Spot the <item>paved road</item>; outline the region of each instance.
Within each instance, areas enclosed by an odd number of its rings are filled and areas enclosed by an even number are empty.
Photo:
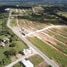
[[[15,28],[17,27],[13,28],[10,26],[10,22],[11,18],[10,20],[11,12],[10,10],[8,21],[7,20],[7,25],[18,37],[28,45],[28,47],[36,51],[38,54],[39,55],[50,65],[53,67],[59,67],[58,64],[49,58],[44,54],[37,48],[29,41],[19,32],[19,28]]]

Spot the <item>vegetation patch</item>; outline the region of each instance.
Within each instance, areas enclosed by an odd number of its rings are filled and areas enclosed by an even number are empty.
[[[13,55],[14,55],[20,51],[21,51],[26,48],[27,48],[27,45],[23,42],[13,33],[12,32],[12,31],[7,28],[6,23],[7,25],[8,13],[1,13],[0,16],[0,67],[3,67],[11,62],[10,56],[11,57]]]
[[[24,67],[24,65],[20,63],[18,63],[13,66],[14,67]]]
[[[11,21],[10,25],[13,27],[13,26],[17,26],[17,25],[16,21],[17,23],[16,18],[13,18]]]
[[[44,61],[39,55],[33,55],[35,56],[31,56],[29,59],[34,65],[36,67],[41,63]]]
[[[60,67],[66,67],[67,65],[67,59],[66,61],[67,56],[65,56],[51,47],[45,43],[43,42],[39,39],[35,37],[32,37],[28,39],[39,49],[45,54],[52,59],[59,63]]]

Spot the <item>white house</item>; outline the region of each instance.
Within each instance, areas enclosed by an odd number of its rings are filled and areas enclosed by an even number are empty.
[[[9,11],[10,9],[11,8],[6,8],[5,11]]]
[[[0,42],[0,46],[5,47],[5,43],[4,42]]]
[[[24,49],[23,52],[25,55],[32,54],[32,50],[30,49]]]
[[[34,67],[34,65],[28,60],[23,59],[21,62],[22,63],[23,63],[25,67]]]

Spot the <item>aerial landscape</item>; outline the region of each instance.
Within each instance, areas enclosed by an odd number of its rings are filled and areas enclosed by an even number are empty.
[[[67,67],[67,0],[0,0],[0,67]]]

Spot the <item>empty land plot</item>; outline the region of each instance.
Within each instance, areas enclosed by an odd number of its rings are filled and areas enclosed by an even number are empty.
[[[57,14],[62,16],[67,17],[67,12],[58,12]]]
[[[59,52],[54,49],[55,48],[50,47],[50,46],[39,39],[35,37],[29,37],[31,38],[27,38],[38,48],[45,54],[52,59],[59,63],[60,67],[67,67],[67,56],[66,56]]]
[[[65,54],[67,54],[67,48],[66,44],[56,39],[51,36],[47,35],[49,34],[39,32],[37,35],[38,36],[42,39],[40,40],[42,40],[47,43],[49,43],[49,44],[57,49]]]
[[[66,37],[67,37],[67,33],[66,35],[67,32],[63,30],[60,28],[62,30],[55,29],[57,28],[53,28],[50,30],[56,33],[58,33]]]
[[[67,44],[67,37],[64,36],[59,33],[56,33],[52,31],[51,30],[51,29],[48,30],[46,30],[48,31],[43,33],[46,33],[54,38],[55,38],[60,41],[66,44]]]
[[[40,23],[42,22],[32,21],[23,19],[19,19],[19,23],[20,27],[25,28],[30,31],[34,31],[42,29],[51,24]]]
[[[23,42],[19,40],[18,41],[14,41],[11,43],[15,44],[15,47],[13,47],[17,52],[22,51],[27,48],[28,48],[26,44]]]
[[[11,23],[9,24],[13,27],[18,25],[17,24],[16,22],[17,22],[15,18],[13,18],[12,20],[11,18]]]
[[[37,36],[39,36],[41,38],[42,41],[49,43],[52,46],[54,47],[63,53],[67,55],[67,38],[66,38],[67,33],[66,33],[66,27],[65,28],[63,27],[62,28],[51,28],[43,31],[44,31],[37,33]],[[52,31],[52,29],[56,29],[55,31]],[[65,34],[65,36],[63,35],[62,34]],[[59,31],[56,33],[56,31]],[[60,32],[61,32],[61,35]],[[65,31],[64,30],[65,29]],[[63,28],[64,28],[64,29]]]
[[[23,64],[19,62],[19,63],[16,64],[12,67],[24,67],[24,65]]]
[[[39,66],[43,61],[44,63],[43,62],[44,66],[45,67],[46,67],[46,64],[48,67],[48,64],[38,55],[33,55],[35,56],[30,56],[32,57],[28,58],[34,65],[34,67],[39,67]]]

